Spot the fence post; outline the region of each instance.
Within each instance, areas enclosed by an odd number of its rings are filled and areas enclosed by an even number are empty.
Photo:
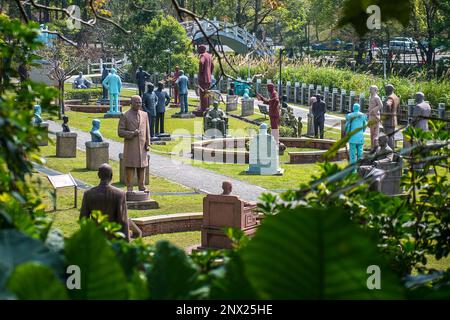
[[[298,98],[299,86],[300,85],[299,82],[295,82],[294,87],[294,103],[297,103],[298,102]]]
[[[287,102],[290,102],[291,100],[291,82],[289,81],[286,82],[286,87],[285,92],[287,93],[285,93],[287,97]]]
[[[337,110],[336,109],[337,103],[338,90],[337,88],[333,88],[332,91],[331,109],[333,111]]]
[[[355,100],[355,93],[354,91],[350,91],[349,95],[348,112],[352,112],[353,111],[352,108],[353,105]]]
[[[412,123],[413,111],[414,113],[415,100],[413,99],[408,99],[407,112],[408,119],[407,121],[409,125]]]
[[[322,88],[322,86],[321,85],[317,85],[316,90],[316,94],[321,94]]]
[[[438,106],[438,114],[440,119],[444,119],[445,117],[445,103],[439,103]]]
[[[260,89],[262,80],[259,78],[256,80],[256,92],[259,93],[260,93]]]
[[[309,84],[308,91],[308,99],[307,104],[308,106],[311,100],[312,94],[312,93],[314,89],[314,85],[313,84]]]
[[[323,99],[325,103],[326,107],[326,109],[329,109],[329,87],[325,86],[324,89],[323,95]]]
[[[346,91],[345,89],[341,89],[340,102],[339,108],[339,112],[341,113],[345,112],[344,106],[345,106],[346,95]]]
[[[364,93],[360,93],[359,98],[359,103],[361,107],[361,112],[365,112],[366,108],[365,107],[365,95]]]
[[[304,105],[307,105],[306,101],[305,103],[306,93],[306,84],[304,83],[302,83],[301,88],[301,99],[300,103]]]

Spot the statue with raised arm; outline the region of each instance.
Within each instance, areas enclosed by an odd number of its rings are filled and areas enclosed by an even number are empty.
[[[92,129],[90,130],[91,140],[93,142],[103,142],[103,137],[100,131],[100,120],[96,119],[95,119],[93,120],[92,121]]]
[[[269,104],[269,110],[268,114],[270,119],[271,133],[278,145],[279,143],[279,136],[280,114],[280,104],[279,97],[274,85],[271,83],[267,85],[269,95],[269,98],[266,98],[259,94],[257,94],[257,98],[265,104]]]
[[[109,75],[104,79],[102,83],[103,87],[107,89],[109,92],[110,105],[110,109],[107,113],[107,114],[116,115],[120,115],[121,113],[119,110],[119,98],[122,85],[121,77],[116,74],[116,70],[113,68],[111,68]]]

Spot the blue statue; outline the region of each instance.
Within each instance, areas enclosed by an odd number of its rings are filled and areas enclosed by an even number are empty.
[[[247,88],[244,89],[243,99],[250,99],[249,93],[249,89]]]
[[[41,115],[41,106],[39,105],[35,105],[34,107],[33,124],[38,125],[40,125],[43,121]]]
[[[38,38],[40,42],[47,46],[53,46],[53,44],[52,40],[54,40],[57,36],[57,35],[49,33],[48,26],[44,25],[46,24],[41,24],[40,27]]]
[[[103,142],[103,137],[100,131],[100,120],[96,119],[95,118],[92,122],[92,128],[90,132],[91,136],[91,141],[94,142]]]
[[[121,89],[122,83],[121,78],[116,74],[116,70],[113,68],[111,68],[109,75],[104,79],[102,83],[103,87],[107,89],[109,93],[110,103],[110,109],[107,114],[120,114],[119,107],[119,97]]]
[[[350,148],[349,152],[350,160],[350,164],[355,163],[362,158],[364,141],[364,132],[366,128],[367,122],[367,116],[360,111],[360,105],[357,103],[355,103],[352,108],[353,112],[346,115],[346,125],[345,129],[347,134],[355,130],[357,130],[349,139]],[[356,172],[356,169],[353,170]]]

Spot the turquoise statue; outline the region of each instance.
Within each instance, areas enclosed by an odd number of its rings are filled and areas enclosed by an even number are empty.
[[[355,163],[362,158],[363,153],[364,137],[364,132],[366,128],[367,124],[367,116],[360,112],[360,105],[357,103],[355,103],[352,108],[353,112],[346,115],[346,125],[345,129],[347,135],[353,133],[349,139],[350,150],[349,151],[350,165]],[[353,171],[356,172],[356,167]]]
[[[41,115],[41,106],[39,105],[35,105],[34,107],[33,124],[38,125],[40,125],[43,121]]]
[[[109,75],[103,80],[102,84],[104,88],[108,90],[109,94],[110,102],[110,110],[106,113],[109,114],[122,114],[119,110],[119,99],[122,83],[120,77],[116,74],[116,70],[113,68],[111,68]]]
[[[244,89],[243,99],[250,99],[249,90],[247,87],[246,89]]]
[[[103,137],[100,131],[100,120],[96,119],[95,118],[92,122],[92,128],[90,132],[91,136],[91,141],[94,142],[103,142]]]

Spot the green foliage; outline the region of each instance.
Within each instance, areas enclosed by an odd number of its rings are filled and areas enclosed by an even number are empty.
[[[331,207],[325,210],[301,208],[282,210],[279,215],[267,217],[253,239],[244,250],[243,256],[248,278],[257,290],[262,298],[269,299],[371,299],[375,298],[388,299],[403,297],[400,282],[388,268],[384,268],[383,260],[376,247],[376,242],[371,240],[362,230],[352,223],[342,210]],[[366,283],[368,277],[367,268],[372,265],[377,265],[382,269],[381,282],[381,290],[368,290]]]
[[[150,73],[158,72],[163,73],[168,71],[169,63],[169,55],[172,70],[175,65],[179,65],[182,70],[191,75],[197,72],[197,61],[192,52],[191,40],[187,37],[186,32],[176,19],[170,16],[159,16],[150,21],[144,28],[142,37],[139,40],[139,45],[132,59],[134,66],[141,65]]]
[[[92,100],[96,100],[102,97],[102,89],[98,88],[92,88],[90,89],[70,89],[65,91],[65,99],[70,100],[81,100],[82,105],[83,104],[89,104]]]
[[[279,131],[280,138],[281,137],[294,137],[296,136],[296,132],[295,132],[294,128],[285,126],[280,126]]]
[[[65,256],[69,265],[76,265],[80,267],[81,273],[81,290],[70,290],[71,298],[78,299],[126,299],[128,295],[125,275],[120,264],[115,257],[114,251],[108,243],[105,237],[92,221],[89,221],[84,223],[79,231],[66,241],[65,250]]]

